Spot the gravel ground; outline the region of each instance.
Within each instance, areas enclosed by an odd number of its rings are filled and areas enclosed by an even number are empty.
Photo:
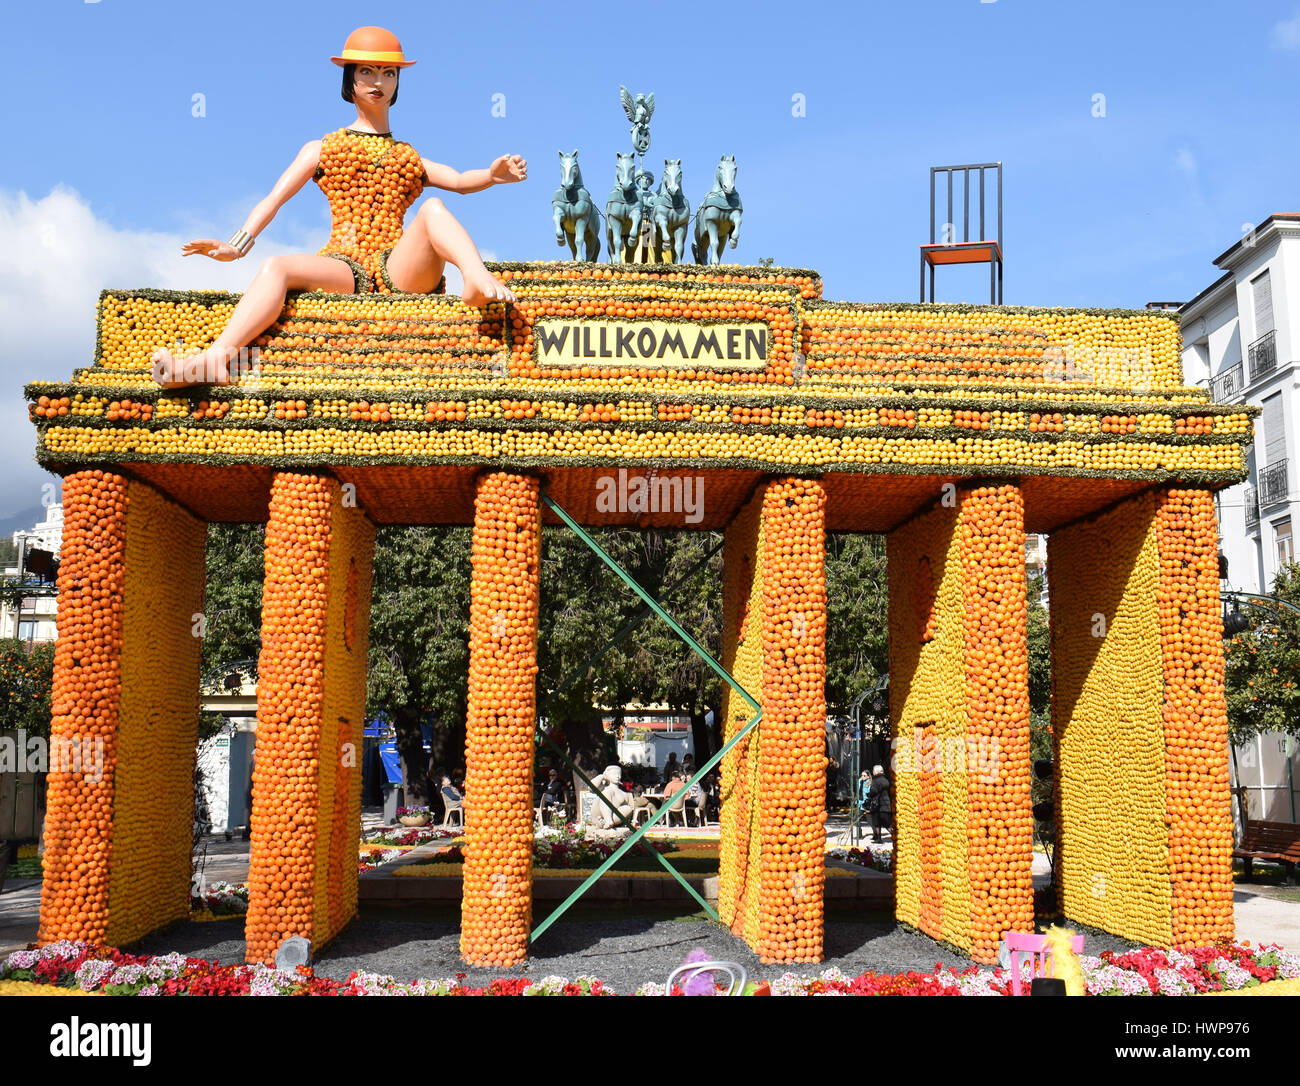
[[[662,982],[693,948],[701,947],[717,958],[742,963],[752,978],[773,978],[786,970],[778,966],[763,966],[742,941],[700,915],[678,918],[668,913],[603,912],[559,921],[538,940],[529,963],[514,969],[483,969],[466,966],[459,958],[459,926],[453,914],[413,916],[411,912],[368,909],[323,950],[315,962],[317,974],[344,980],[353,970],[388,974],[404,981],[442,978],[465,972],[470,984],[481,985],[498,976],[596,975],[620,993],[630,993],[647,981]],[[970,964],[970,960],[930,938],[887,921],[873,922],[828,919],[826,926],[826,960],[819,965],[791,966],[792,973],[814,974],[833,965],[854,976],[869,969],[879,972],[929,971],[938,963],[959,968]],[[131,949],[156,954],[174,952],[230,963],[243,961],[244,945],[240,920],[184,924],[149,937]],[[1126,949],[1134,945],[1106,934],[1087,931],[1086,952],[1094,955],[1103,949]]]

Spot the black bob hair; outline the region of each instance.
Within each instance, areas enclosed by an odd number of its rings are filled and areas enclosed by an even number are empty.
[[[355,72],[358,65],[350,62],[343,67],[342,84],[341,93],[343,100],[350,103],[354,101]],[[400,69],[397,69],[397,78],[392,97],[388,104],[393,105],[397,102],[400,77]],[[386,65],[377,64],[373,66],[382,68]]]

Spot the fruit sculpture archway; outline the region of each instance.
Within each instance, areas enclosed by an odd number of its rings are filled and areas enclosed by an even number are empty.
[[[469,962],[505,966],[525,958],[531,909],[532,744],[543,488],[580,523],[725,529],[723,664],[762,705],[762,723],[724,761],[719,914],[767,961],[818,961],[823,947],[825,531],[887,533],[898,918],[989,962],[1003,933],[1033,925],[1024,532],[1048,532],[1057,781],[1057,887],[1069,918],[1158,946],[1200,944],[1232,933],[1226,726],[1212,490],[1242,479],[1251,408],[1210,403],[1204,390],[1182,387],[1177,320],[1167,313],[824,302],[815,272],[774,268],[497,264],[519,301],[480,312],[446,296],[295,296],[260,343],[260,366],[233,388],[161,393],[150,382],[148,357],[159,343],[207,344],[234,304],[229,294],[105,291],[95,361],[66,383],[28,386],[41,463],[66,476],[53,734],[104,738],[104,775],[51,774],[40,936],[125,944],[188,913],[186,844],[196,720],[206,521],[267,522],[247,943],[249,960],[267,960],[289,934],[323,945],[355,914],[360,780],[350,752],[362,729],[374,524],[473,523],[463,954]],[[726,698],[724,739],[751,715],[738,695]],[[687,483],[704,487],[699,508],[684,506]]]

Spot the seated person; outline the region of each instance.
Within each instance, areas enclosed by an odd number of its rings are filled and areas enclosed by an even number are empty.
[[[668,781],[665,785],[663,791],[664,801],[668,802],[684,785],[681,775],[679,770],[674,769],[670,773]]]
[[[703,788],[699,782],[695,782],[687,786],[687,793],[685,802],[687,809],[693,809],[696,815],[698,823],[702,825],[705,819],[707,797]]]
[[[458,806],[464,807],[464,798],[462,794],[455,786],[448,775],[444,774],[442,778],[440,792],[445,808],[449,809]]]
[[[652,814],[657,812],[658,806],[652,801],[644,796],[644,788],[640,785],[634,785],[632,792],[632,800],[634,809],[644,808],[648,808]]]

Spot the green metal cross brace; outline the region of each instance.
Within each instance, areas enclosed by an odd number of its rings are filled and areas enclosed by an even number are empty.
[[[634,613],[606,643],[570,673],[537,709],[538,720],[536,730],[539,737],[588,787],[594,796],[606,805],[617,819],[628,828],[634,830],[635,826],[595,786],[586,774],[541,728],[540,719],[552,703],[569,687],[585,675],[606,653],[629,637],[646,617],[654,613],[649,606],[643,606]],[[671,864],[663,855],[642,842],[642,847],[683,886],[709,916],[718,921],[717,913],[709,904]],[[723,540],[719,540],[699,561],[666,588],[666,593],[671,593],[694,577],[723,545]]]
[[[696,772],[687,786],[699,780],[714,768],[728,752],[760,722],[762,714],[761,708],[755,698],[683,628],[575,521],[543,490],[541,500],[656,614],[754,710],[754,715],[743,728]],[[648,831],[666,815],[671,804],[666,803],[638,829],[634,829],[624,843],[542,922],[531,932],[530,941],[535,941],[625,854],[638,844]],[[700,897],[659,853],[662,862],[698,901]],[[705,903],[706,910],[714,919],[718,919],[716,912]],[[613,807],[602,794],[600,798]],[[620,815],[620,820],[627,824],[626,818]],[[590,786],[590,781],[578,770]]]
[[[582,769],[577,766],[557,744],[542,732],[542,739],[586,784],[594,796],[607,806],[621,824],[632,830],[636,828],[629,820],[594,784]],[[699,893],[690,884],[682,874],[675,869],[663,854],[646,845],[646,849],[687,891],[713,920],[719,920],[717,913]]]

